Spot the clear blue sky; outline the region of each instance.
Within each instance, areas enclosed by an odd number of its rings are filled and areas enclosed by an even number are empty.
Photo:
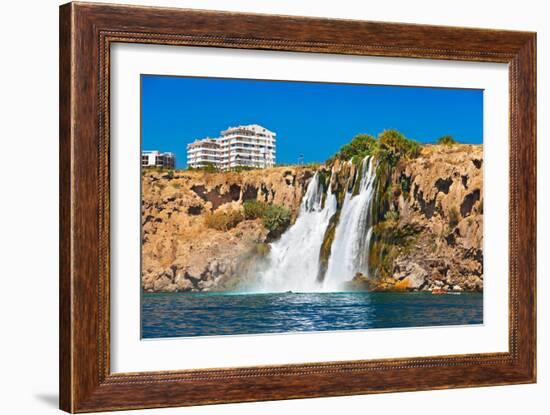
[[[442,135],[451,135],[460,142],[480,144],[483,138],[483,90],[316,83],[142,75],[142,149],[175,152],[178,168],[186,167],[186,144],[198,138],[219,136],[220,131],[230,126],[249,124],[259,124],[277,133],[276,163],[296,163],[300,154],[304,155],[304,162],[324,161],[358,133],[366,133],[376,136],[385,129],[397,129],[409,138],[425,143],[433,142]]]

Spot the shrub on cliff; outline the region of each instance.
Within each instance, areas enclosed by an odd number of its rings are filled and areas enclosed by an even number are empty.
[[[245,219],[253,219],[262,218],[264,215],[269,204],[260,201],[252,200],[248,200],[243,203],[244,213]]]
[[[232,167],[231,171],[238,173],[255,170],[259,169],[257,167],[243,166],[238,166],[233,168]]]
[[[373,228],[372,240],[369,253],[369,272],[372,276],[383,277],[391,277],[394,271],[395,259],[402,253],[409,251],[414,245],[422,229],[419,224],[411,223],[400,226],[397,212],[388,211],[384,220],[376,224]]]
[[[456,144],[457,144],[457,142],[453,137],[449,135],[446,135],[441,137],[437,140],[437,144],[450,146]]]
[[[219,170],[214,164],[210,163],[206,163],[203,167],[195,167],[189,166],[188,165],[187,170],[192,171],[203,171],[209,173],[214,173],[219,172]]]
[[[227,231],[237,226],[240,222],[244,220],[244,216],[239,210],[221,211],[217,210],[206,215],[205,220],[206,225],[211,228],[222,231]]]
[[[264,213],[262,218],[264,226],[269,230],[271,234],[276,235],[280,235],[290,225],[291,215],[289,210],[282,206],[276,205],[269,205],[266,209]]]
[[[254,200],[244,201],[243,208],[244,206],[244,219],[256,219],[261,218],[264,226],[273,234],[281,234],[290,224],[291,218],[291,214],[289,210],[283,206],[277,205],[271,205],[264,202]]]

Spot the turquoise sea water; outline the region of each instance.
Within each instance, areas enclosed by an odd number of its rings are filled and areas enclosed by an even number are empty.
[[[141,311],[142,339],[174,337],[201,336],[345,330],[477,324],[483,324],[483,294],[463,293],[459,295],[433,295],[429,293],[386,293],[343,292],[339,293],[283,293],[261,294],[179,293],[143,293]]]

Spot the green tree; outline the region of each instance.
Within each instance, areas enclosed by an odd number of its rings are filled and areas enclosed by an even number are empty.
[[[391,159],[397,160],[401,158],[416,158],[420,154],[421,146],[418,142],[406,138],[403,134],[396,130],[392,129],[383,131],[378,138],[380,149],[381,151],[385,151],[391,155]]]
[[[334,157],[328,160],[329,165],[334,158],[342,160],[349,160],[358,161],[367,156],[377,156],[379,160],[387,160],[391,165],[395,165],[398,159],[403,158],[415,158],[420,154],[421,146],[418,142],[407,138],[397,130],[390,129],[382,132],[377,139],[370,135],[366,134],[360,134],[356,136],[348,143],[341,147]]]
[[[342,160],[349,160],[357,156],[363,158],[371,154],[376,150],[377,146],[377,140],[373,136],[366,134],[359,134],[354,137],[349,143],[342,146],[336,156]]]

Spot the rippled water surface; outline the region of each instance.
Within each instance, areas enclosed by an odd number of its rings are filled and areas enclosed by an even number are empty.
[[[376,293],[352,292],[348,293],[283,293],[261,294],[163,293],[144,293],[142,297],[142,337],[147,338],[272,333],[383,328],[478,324],[483,323],[483,294],[435,295],[427,293]]]

